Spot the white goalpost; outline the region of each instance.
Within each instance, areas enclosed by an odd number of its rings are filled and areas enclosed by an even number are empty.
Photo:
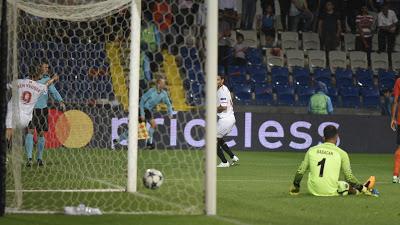
[[[216,100],[217,98],[217,84],[216,79],[218,64],[218,21],[218,1],[207,0],[208,11],[207,16],[207,42],[206,71],[207,75],[206,90],[208,95],[206,101],[207,109],[206,117],[207,121],[206,134],[206,213],[209,215],[216,215],[216,173],[216,166],[217,162],[216,157],[216,144],[217,128],[216,124],[217,118],[216,114],[217,110]]]
[[[181,8],[176,1],[108,0],[7,0],[9,32],[7,82],[25,78],[40,72],[39,67],[48,63],[49,72],[40,76],[59,74],[60,79],[53,87],[67,105],[67,111],[60,110],[54,89],[48,91],[48,130],[44,135],[46,141],[43,153],[39,153],[39,145],[35,144],[39,137],[39,132],[35,133],[33,150],[27,149],[25,130],[19,130],[12,145],[12,153],[7,164],[6,185],[6,213],[60,213],[65,206],[76,206],[80,204],[100,208],[104,213],[139,214],[196,214],[217,215],[216,153],[217,109],[218,33],[218,1],[213,0],[195,1],[193,9]],[[175,114],[172,118],[166,118],[166,106],[160,103],[152,113],[158,128],[154,132],[155,150],[146,149],[146,141],[140,140],[139,109],[141,96],[154,86],[154,80],[161,77],[167,81],[167,89]],[[142,175],[149,168],[160,170],[166,179],[158,190],[147,189],[142,182]],[[30,153],[33,157],[33,165],[27,167],[26,162]],[[44,166],[36,164],[36,157],[43,157]],[[198,22],[202,12],[206,17],[205,23]],[[13,93],[9,89],[8,98]]]

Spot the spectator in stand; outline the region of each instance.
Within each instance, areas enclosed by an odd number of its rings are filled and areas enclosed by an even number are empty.
[[[384,5],[381,11],[378,15],[378,38],[379,52],[387,52],[389,57],[389,62],[391,66],[391,53],[394,51],[396,32],[396,28],[398,20],[396,15],[394,11],[389,9],[388,4]]]
[[[356,44],[356,50],[358,51],[362,51],[367,52],[369,65],[370,63],[370,55],[372,47],[372,27],[374,23],[374,18],[373,16],[368,14],[368,9],[366,5],[361,7],[360,13],[356,18],[356,22],[358,34],[357,33]]]
[[[311,23],[309,25],[310,27],[306,28],[310,31],[316,31],[317,29],[318,20],[317,18],[319,17],[320,1],[322,0],[307,0],[307,4],[309,9],[312,13],[313,15],[313,19]]]
[[[383,90],[383,94],[384,100],[382,104],[381,105],[381,113],[383,116],[387,116],[391,117],[391,112],[392,106],[394,99],[394,98],[392,94],[390,89],[388,88],[387,88]]]
[[[307,30],[310,26],[309,24],[312,22],[313,16],[312,12],[308,9],[307,1],[305,0],[291,0],[291,3],[289,13],[289,30],[295,32],[299,31],[299,25],[302,21],[303,23],[303,27],[302,31],[309,31]]]
[[[231,31],[236,28],[236,24],[238,20],[237,8],[236,4],[236,0],[219,0],[219,28],[220,32],[222,32],[225,37],[227,37],[231,35]]]
[[[280,10],[281,19],[282,27],[284,31],[288,30],[288,28],[287,24],[288,20],[287,18],[289,14],[290,4],[290,0],[279,0],[279,4]]]
[[[330,98],[326,93],[328,92],[327,88],[325,84],[321,82],[318,82],[318,85],[316,89],[316,93],[315,94],[311,96],[309,103],[309,107],[308,109],[311,114],[323,115],[332,114],[333,112],[333,108],[332,103]]]
[[[264,33],[265,37],[265,45],[268,46],[272,47],[275,39],[275,18],[273,9],[272,5],[267,5],[264,11],[263,10],[263,15],[261,19],[261,31]]]
[[[339,44],[341,32],[341,26],[340,19],[339,15],[337,15],[334,9],[334,6],[331,1],[327,1],[325,5],[325,11],[319,16],[318,33],[320,34],[321,44],[323,49],[327,52],[332,51],[330,50],[335,50]]]
[[[254,18],[256,14],[256,4],[257,0],[242,0],[242,8],[241,25],[241,29],[246,30],[252,30],[253,28]]]
[[[234,63],[236,65],[243,66],[247,65],[246,54],[247,47],[243,44],[244,38],[243,34],[239,33],[237,33],[236,38],[237,42],[234,47],[235,54]]]

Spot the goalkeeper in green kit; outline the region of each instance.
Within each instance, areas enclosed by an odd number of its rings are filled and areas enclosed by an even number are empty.
[[[320,144],[309,149],[306,154],[303,161],[296,172],[293,184],[290,189],[290,195],[297,195],[300,190],[300,183],[306,171],[309,170],[308,181],[307,183],[309,192],[313,195],[318,196],[335,196],[349,194],[357,194],[361,193],[373,196],[378,196],[379,194],[377,190],[373,189],[375,182],[375,177],[371,176],[365,184],[361,184],[352,173],[350,162],[348,155],[345,151],[336,146],[337,141],[339,137],[338,132],[336,127],[330,125],[324,128],[324,143]],[[345,181],[339,181],[339,176],[341,171],[344,173]]]

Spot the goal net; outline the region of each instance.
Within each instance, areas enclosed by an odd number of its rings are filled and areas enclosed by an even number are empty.
[[[205,14],[203,1],[194,1],[190,4],[181,4],[177,1],[161,0],[138,1],[126,0],[9,0],[7,5],[8,33],[8,58],[7,83],[39,74],[41,79],[59,74],[59,80],[47,90],[48,100],[43,100],[48,107],[48,115],[41,115],[48,120],[48,131],[42,133],[38,128],[45,120],[38,120],[33,134],[33,150],[29,150],[30,142],[27,136],[32,129],[15,129],[11,147],[7,157],[6,212],[51,213],[62,212],[65,206],[76,206],[80,204],[101,209],[104,213],[200,214],[204,212],[205,130],[204,110],[205,100],[204,88],[205,50],[204,44]],[[145,140],[135,140],[127,138],[129,107],[129,79],[140,79],[140,91],[140,95],[157,86],[156,78],[164,78],[173,109],[173,117],[168,117],[168,107],[164,104],[157,105],[152,113],[157,125],[153,136],[154,149],[148,146]],[[128,168],[127,141],[138,141],[137,192],[132,193],[126,192]],[[165,179],[161,187],[156,190],[146,189],[142,182],[144,171],[150,168],[161,171]],[[140,73],[134,75],[130,70],[130,39],[140,34]],[[141,21],[131,21],[131,2],[137,2],[141,13]],[[9,97],[17,92],[15,84],[8,92]],[[17,120],[19,115],[17,111],[12,119]],[[64,112],[61,101],[67,106]],[[42,68],[48,64],[48,72]],[[43,103],[42,98],[35,107]],[[145,126],[150,130],[150,123]]]

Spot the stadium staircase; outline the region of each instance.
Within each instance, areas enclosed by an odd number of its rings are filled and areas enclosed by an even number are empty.
[[[121,59],[121,50],[120,43],[118,42],[110,42],[106,44],[106,51],[108,60],[110,63],[110,70],[112,79],[112,83],[114,92],[117,99],[122,105],[125,111],[128,111],[128,89],[126,85],[126,82],[124,68],[127,68],[126,66],[124,67],[124,63]]]
[[[163,66],[168,84],[170,93],[171,100],[173,104],[173,107],[175,111],[188,111],[194,107],[190,106],[186,103],[186,99],[185,92],[183,85],[183,82],[180,75],[178,67],[175,60],[175,56],[174,56],[170,54],[166,51],[165,50],[162,54],[164,59]]]

